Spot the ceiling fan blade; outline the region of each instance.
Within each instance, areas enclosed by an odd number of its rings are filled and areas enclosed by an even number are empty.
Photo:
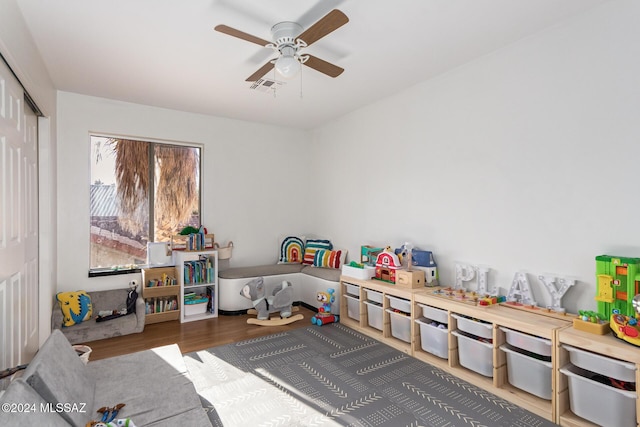
[[[305,42],[308,46],[312,44],[345,24],[349,21],[348,17],[341,11],[337,9],[334,9],[302,33],[297,38]]]
[[[261,46],[265,46],[271,42],[265,40],[225,25],[217,25],[214,29],[219,32],[247,41],[257,44]]]
[[[334,78],[340,75],[344,70],[344,69],[328,62],[308,54],[308,59],[303,63],[306,65],[322,73]]]
[[[254,82],[258,80],[274,68],[274,63],[273,61],[269,61],[244,81],[250,82]]]

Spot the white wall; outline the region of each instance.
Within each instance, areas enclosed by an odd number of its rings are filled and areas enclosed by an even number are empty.
[[[257,263],[274,263],[277,259],[277,238],[281,233],[307,233],[304,211],[306,195],[303,177],[310,164],[307,132],[145,106],[64,92],[58,94],[58,203],[60,211],[58,225],[58,291],[81,289],[92,290],[126,287],[128,282],[139,275],[123,275],[88,279],[89,253],[89,168],[90,156],[89,133],[94,132],[203,144],[203,224],[216,235],[216,240],[221,242],[234,241],[232,265],[239,266]]]
[[[399,245],[408,240],[435,253],[443,284],[453,284],[455,262],[467,262],[491,266],[490,283],[507,290],[517,270],[527,270],[536,301],[544,306],[550,301],[536,275],[546,272],[575,277],[579,281],[562,300],[568,310],[595,308],[595,255],[604,254],[640,257],[640,200],[638,189],[640,154],[640,101],[638,79],[640,72],[640,1],[611,2],[430,81],[355,112],[313,132],[314,166],[326,181],[324,192],[315,188],[317,199],[332,202],[319,205],[315,221],[318,233],[339,237],[337,244],[347,248],[355,259],[362,244]]]
[[[39,231],[40,235],[39,302],[39,340],[41,344],[50,334],[50,322],[53,297],[56,291],[56,258],[55,243],[57,238],[56,225],[56,92],[36,46],[31,37],[15,0],[2,0],[0,15],[0,52],[30,95],[46,117],[39,120]]]
[[[639,30],[640,4],[629,0],[611,2],[486,57],[344,117],[309,134],[304,132],[179,112],[65,93],[59,94],[58,265],[59,290],[118,287],[126,285],[130,277],[88,279],[88,224],[89,131],[204,143],[205,147],[205,191],[204,222],[222,241],[235,240],[234,266],[275,261],[275,236],[288,232],[314,233],[332,237],[337,246],[347,248],[356,259],[360,244],[397,245],[407,240],[435,252],[444,284],[452,284],[455,261],[491,265],[490,282],[506,290],[517,270],[529,271],[535,299],[543,305],[549,301],[535,275],[546,272],[575,277],[580,282],[565,295],[564,304],[570,311],[595,307],[594,257],[599,254],[640,256],[640,241],[636,219],[639,208],[635,170],[640,151],[638,123]],[[306,191],[304,177],[315,173],[325,182]]]

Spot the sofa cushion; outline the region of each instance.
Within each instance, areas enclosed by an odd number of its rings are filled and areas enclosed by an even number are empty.
[[[313,266],[318,267],[322,267],[329,268],[340,269],[346,258],[347,250],[332,250],[318,249],[315,254]]]
[[[28,366],[24,373],[23,377],[28,384],[47,402],[55,404],[60,403],[85,404],[87,412],[73,411],[64,411],[59,414],[72,425],[82,427],[91,419],[90,408],[93,408],[95,385],[95,381],[87,372],[87,368],[60,330],[53,330],[52,333],[42,346]]]
[[[298,273],[305,267],[300,264],[271,264],[273,265],[268,265],[245,267],[240,267],[219,271],[219,278],[230,279],[238,279],[285,274]]]
[[[305,243],[305,251],[304,255],[303,264],[309,265],[313,265],[315,255],[317,250],[322,249],[330,250],[334,248],[330,240],[322,239],[308,239]]]
[[[75,291],[71,292],[59,292],[56,297],[63,314],[63,326],[68,327],[90,319],[92,315],[92,307],[91,298],[87,292],[83,291]]]
[[[278,263],[283,264],[287,264],[291,263],[298,264],[302,263],[304,252],[304,237],[288,236],[279,240],[279,258]]]
[[[305,266],[302,270],[302,273],[311,276],[334,282],[339,282],[340,280],[341,270],[337,269],[329,268],[325,268],[309,266]]]
[[[89,374],[96,383],[94,405],[91,411],[95,411],[102,406],[112,406],[118,403],[126,404],[117,417],[129,417],[137,425],[168,425],[177,426],[188,425],[201,426],[210,425],[203,408],[200,399],[188,374],[185,363],[179,348],[176,344],[90,362],[87,366]],[[200,423],[189,423],[192,419],[205,420]]]
[[[16,411],[7,411],[4,407],[0,412],[0,426],[39,426],[62,427],[68,427],[69,425],[55,410],[55,406],[48,412],[46,403],[22,378],[18,378],[11,383],[7,389],[0,397],[0,404],[16,405],[8,408]]]

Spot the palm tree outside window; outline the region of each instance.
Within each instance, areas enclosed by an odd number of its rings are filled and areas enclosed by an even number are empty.
[[[202,147],[183,144],[147,141],[92,135],[91,140],[92,156],[90,186],[90,275],[97,275],[101,273],[128,272],[146,264],[148,242],[170,241],[170,237],[188,225],[200,227],[201,197],[200,185],[201,153]]]

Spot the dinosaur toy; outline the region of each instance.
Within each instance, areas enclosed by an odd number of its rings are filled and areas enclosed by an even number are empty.
[[[257,312],[257,319],[251,318],[247,320],[247,324],[268,325],[285,325],[304,318],[302,314],[297,314],[292,316],[293,289],[291,285],[288,281],[284,281],[273,290],[272,295],[266,297],[266,291],[263,278],[259,277],[247,282],[240,291],[240,295],[252,301],[253,306],[255,310],[249,310],[250,313]],[[275,317],[270,319],[269,314],[279,312],[280,318]]]

